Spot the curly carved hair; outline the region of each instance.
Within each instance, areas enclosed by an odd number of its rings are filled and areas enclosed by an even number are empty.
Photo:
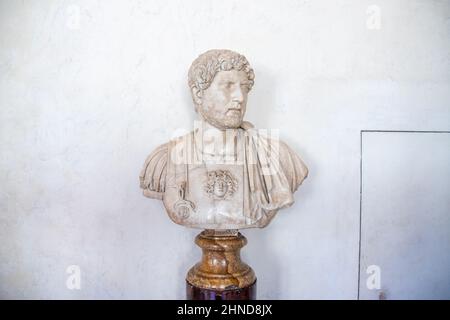
[[[246,58],[242,55],[234,51],[222,49],[223,50],[213,49],[215,50],[210,50],[202,54],[196,59],[195,59],[190,68],[188,74],[188,84],[191,89],[192,94],[196,94],[198,98],[201,98],[203,90],[205,90],[209,87],[215,76],[220,71],[227,71],[232,70],[245,71],[247,74],[249,82],[249,90],[251,89],[254,83],[254,72]]]

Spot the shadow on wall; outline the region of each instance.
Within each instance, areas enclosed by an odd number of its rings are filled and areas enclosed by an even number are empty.
[[[274,249],[269,240],[270,238],[270,233],[267,228],[262,233],[262,229],[247,229],[240,232],[248,239],[248,244],[241,251],[241,257],[243,261],[252,267],[255,272],[257,280],[257,299],[279,299],[281,295],[281,289],[280,285],[282,281],[282,267],[279,262],[281,258]]]

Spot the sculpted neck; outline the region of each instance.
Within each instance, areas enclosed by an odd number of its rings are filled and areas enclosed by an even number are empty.
[[[205,153],[219,156],[222,155],[235,155],[235,147],[239,133],[237,128],[223,130],[218,128],[203,120],[199,120],[196,124],[195,134],[198,147]]]
[[[206,131],[208,130],[224,132],[226,130],[217,127],[211,124],[205,120],[201,119],[203,120],[200,120],[203,130]]]

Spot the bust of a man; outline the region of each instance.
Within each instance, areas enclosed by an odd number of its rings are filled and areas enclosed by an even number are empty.
[[[248,95],[254,83],[254,73],[247,60],[243,55],[229,50],[210,50],[199,56],[191,65],[188,76],[188,81],[196,111],[199,116],[192,132],[172,140],[156,148],[147,158],[140,176],[140,186],[147,197],[162,200],[169,216],[174,222],[188,227],[219,230],[265,227],[280,209],[294,204],[293,194],[308,175],[308,169],[297,154],[276,136],[256,130],[251,123],[243,120],[246,109]]]

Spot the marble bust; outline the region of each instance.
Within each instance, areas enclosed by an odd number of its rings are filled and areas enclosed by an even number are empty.
[[[189,227],[218,230],[232,230],[256,227],[265,227],[280,209],[290,206],[294,203],[293,194],[308,175],[308,169],[301,159],[291,148],[274,136],[258,130],[249,122],[243,120],[246,109],[248,95],[254,83],[254,72],[246,58],[241,54],[228,50],[211,50],[202,54],[192,63],[188,75],[188,83],[199,120],[195,122],[193,131],[159,146],[147,157],[140,175],[140,186],[147,197],[162,200],[169,216],[175,223]]]

